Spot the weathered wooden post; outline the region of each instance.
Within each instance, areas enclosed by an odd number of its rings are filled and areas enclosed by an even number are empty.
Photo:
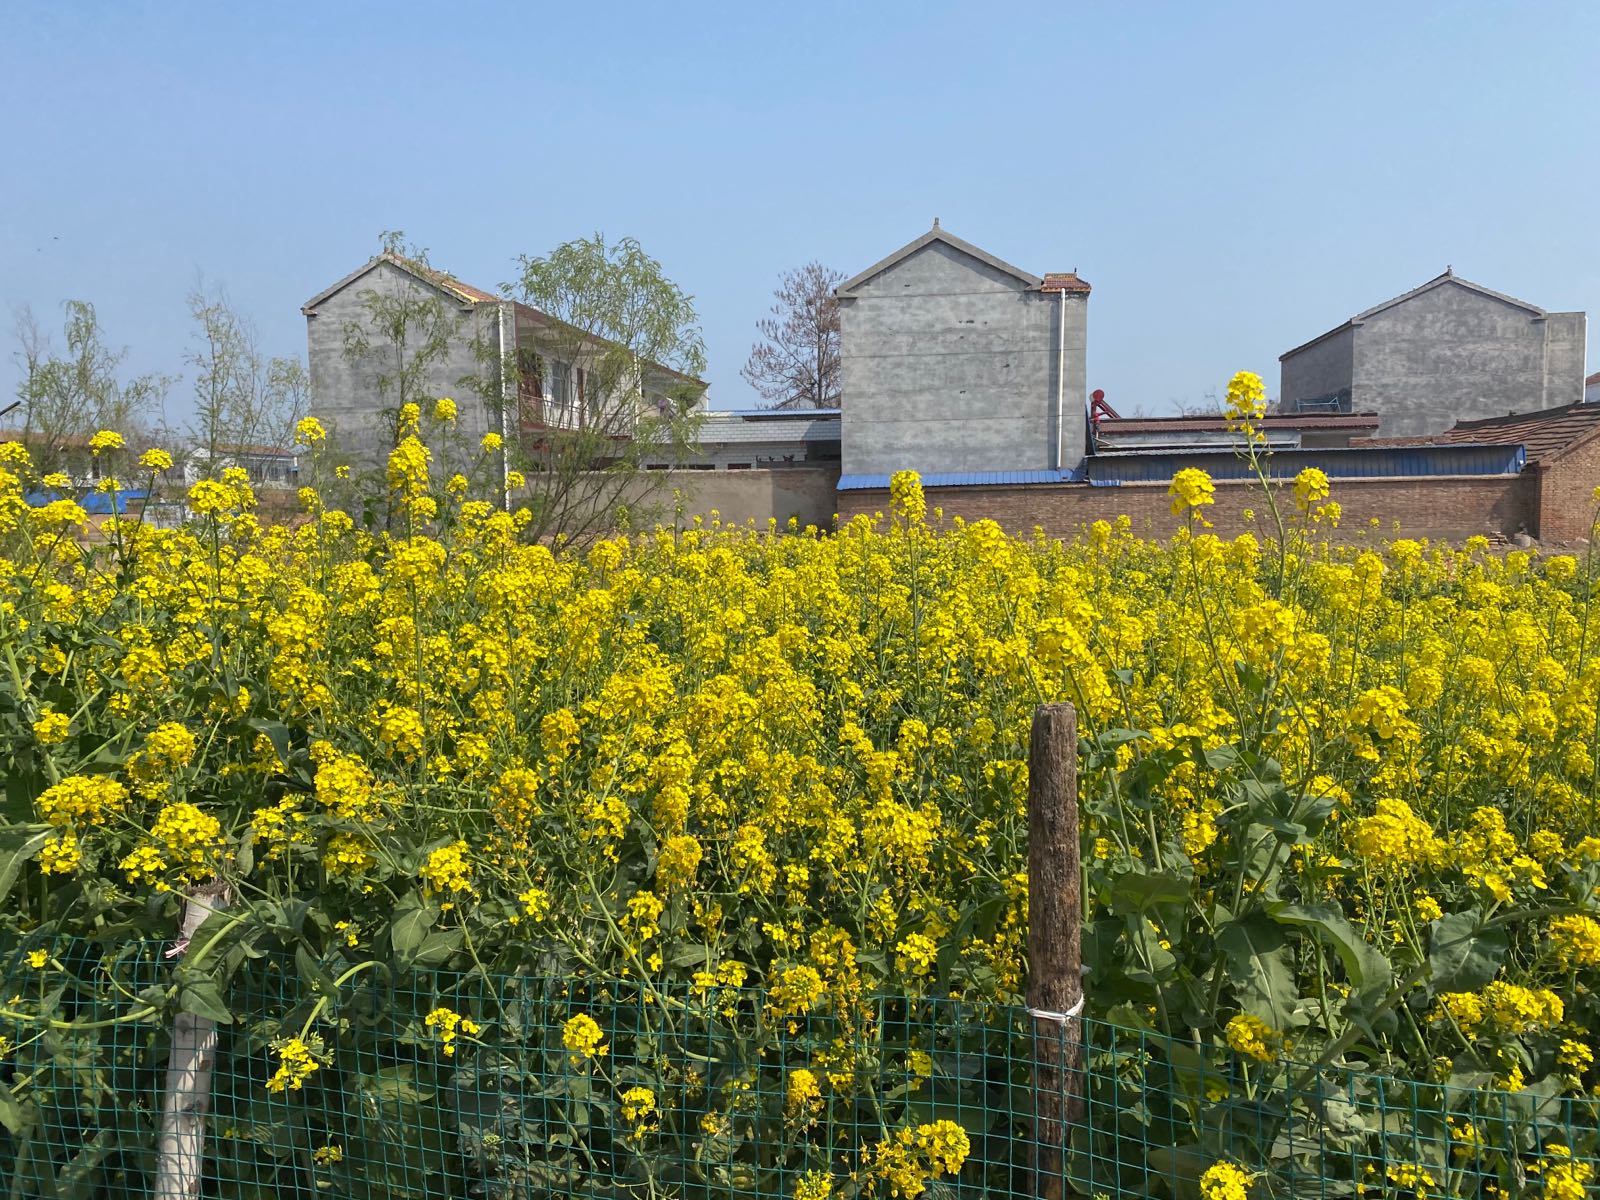
[[[1029,980],[1026,999],[1032,1023],[1035,1167],[1035,1193],[1046,1200],[1060,1200],[1064,1178],[1063,1157],[1072,1124],[1082,1109],[1077,1092],[1081,1053],[1082,1010],[1080,853],[1077,796],[1077,735],[1075,710],[1069,702],[1039,706],[1034,715],[1029,754]]]

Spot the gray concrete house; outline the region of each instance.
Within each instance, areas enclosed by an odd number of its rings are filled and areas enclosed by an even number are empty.
[[[328,425],[342,452],[363,466],[380,465],[392,445],[394,395],[381,395],[377,380],[395,371],[393,341],[374,328],[372,299],[384,295],[438,300],[451,330],[445,354],[428,368],[420,389],[426,397],[450,396],[457,401],[460,442],[474,447],[485,432],[496,432],[506,439],[537,439],[545,430],[579,427],[603,410],[611,421],[624,406],[614,403],[602,408],[592,391],[583,360],[565,362],[550,352],[552,319],[540,310],[469,285],[448,274],[397,254],[385,251],[305,303],[312,411]],[[632,386],[639,395],[640,410],[663,405],[681,385],[689,385],[703,399],[705,384],[658,364],[642,363]],[[366,354],[351,353],[351,333],[366,333],[370,348]],[[522,365],[521,379],[499,369],[499,364],[510,357]],[[570,346],[570,336],[556,341]]]
[[[1086,454],[1086,317],[1090,286],[1072,273],[1032,275],[941,229],[936,220],[933,229],[839,286],[842,366],[842,471],[846,477],[873,477],[912,468],[929,477],[985,472],[1073,472]]]
[[[1583,399],[1587,317],[1581,312],[1550,312],[1447,272],[1413,290],[1370,309],[1281,356],[1280,406],[1283,412],[1378,413],[1383,437],[1440,434],[1458,422],[1535,411],[1579,402]]]

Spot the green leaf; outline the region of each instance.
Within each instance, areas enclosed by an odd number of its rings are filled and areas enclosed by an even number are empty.
[[[439,914],[437,908],[424,899],[419,890],[401,899],[390,927],[390,942],[396,957],[411,958],[422,945]]]
[[[1308,905],[1277,904],[1268,907],[1267,914],[1277,922],[1309,929],[1334,950],[1343,965],[1352,990],[1352,1000],[1362,1005],[1374,1002],[1386,995],[1393,982],[1392,966],[1384,955],[1368,943],[1348,922],[1337,907],[1331,904]]]
[[[41,824],[29,824],[0,828],[0,901],[4,900],[14,885],[24,865],[33,858],[56,833],[53,826]]]
[[[1147,908],[1163,903],[1185,904],[1190,898],[1191,885],[1188,879],[1170,872],[1149,872],[1135,869],[1118,875],[1113,881],[1112,889],[1119,911],[1143,912]]]
[[[332,995],[337,991],[334,978],[304,943],[296,944],[294,955],[298,974],[315,995]]]
[[[241,921],[221,907],[213,907],[202,921],[190,939],[185,958],[180,965],[180,972],[187,968],[198,970],[205,964],[208,971],[210,961],[222,955],[232,943],[237,942],[246,932],[247,922]],[[206,903],[197,897],[191,904]]]
[[[419,966],[434,967],[441,965],[461,946],[464,934],[461,928],[431,932],[426,936],[416,951],[413,961]]]
[[[1284,933],[1274,922],[1258,913],[1226,924],[1218,932],[1216,942],[1228,978],[1237,992],[1242,1009],[1277,1029],[1285,1029],[1299,1001],[1299,995],[1290,966]]]
[[[1149,1149],[1147,1156],[1148,1166],[1158,1179],[1166,1183],[1175,1195],[1183,1200],[1199,1195],[1198,1184],[1200,1177],[1216,1160],[1216,1156],[1195,1143],[1172,1146],[1156,1146]]]
[[[0,1083],[0,1125],[13,1136],[20,1134],[25,1127],[31,1123],[24,1113],[24,1109],[8,1087]]]
[[[287,764],[290,760],[290,742],[289,731],[283,723],[256,718],[252,718],[246,722],[247,726],[266,736],[272,744],[280,762]]]
[[[670,965],[676,967],[694,967],[703,968],[707,961],[708,951],[703,945],[691,943],[680,943],[667,956],[667,960]]]
[[[225,1002],[220,985],[214,979],[201,978],[188,981],[181,985],[178,1004],[182,1010],[224,1025],[233,1023],[234,1017]]]
[[[1501,928],[1482,928],[1483,914],[1473,909],[1443,916],[1431,923],[1428,959],[1435,992],[1466,992],[1481,988],[1496,976],[1509,946],[1509,938]]]

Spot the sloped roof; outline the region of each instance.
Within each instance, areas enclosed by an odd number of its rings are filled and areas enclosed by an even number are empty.
[[[1523,445],[1531,462],[1545,462],[1557,458],[1580,443],[1600,433],[1600,405],[1579,403],[1531,413],[1463,422],[1437,437],[1441,443],[1476,441],[1516,442]]]
[[[1448,268],[1445,272],[1417,287],[1358,313],[1354,317],[1295,347],[1279,356],[1282,361],[1368,319],[1377,314],[1444,285],[1451,284],[1526,311],[1533,317],[1546,316],[1546,310],[1523,300],[1498,292],[1454,274],[1452,269]]]
[[[1092,290],[1090,284],[1078,276],[1075,272],[1048,273],[1044,276],[1040,291],[1056,291],[1080,294],[1089,294]]]
[[[799,411],[786,419],[770,420],[751,420],[733,413],[707,412],[701,424],[698,440],[703,444],[786,442],[838,442],[842,434],[838,417],[811,417]]]
[[[469,285],[450,275],[408,257],[386,251],[374,257],[361,267],[310,299],[302,307],[301,312],[312,316],[316,307],[385,262],[440,291],[464,307],[471,307],[477,304],[500,302],[503,298]]]
[[[1016,279],[1029,288],[1037,289],[1042,286],[1043,280],[990,254],[978,247],[942,229],[936,222],[929,231],[838,286],[834,291],[837,296],[845,297],[873,278],[934,243],[941,243],[998,271]]]
[[[1593,373],[1585,378],[1585,386],[1600,384],[1600,372]]]
[[[1144,418],[1102,418],[1096,426],[1105,432],[1150,433],[1188,431],[1201,432],[1228,431],[1235,422],[1225,416],[1172,416]],[[1381,418],[1375,413],[1350,414],[1311,414],[1269,415],[1256,419],[1253,424],[1264,429],[1307,430],[1358,430],[1379,428]]]

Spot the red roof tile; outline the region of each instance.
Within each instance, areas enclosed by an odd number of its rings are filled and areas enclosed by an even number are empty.
[[[1091,285],[1077,276],[1075,272],[1048,273],[1044,276],[1040,289],[1042,291],[1058,291],[1068,293],[1087,294],[1091,293]]]
[[[1553,460],[1579,443],[1600,433],[1600,403],[1570,405],[1528,413],[1462,422],[1440,434],[1421,437],[1391,437],[1355,439],[1352,444],[1368,446],[1471,444],[1522,445],[1530,463]]]

